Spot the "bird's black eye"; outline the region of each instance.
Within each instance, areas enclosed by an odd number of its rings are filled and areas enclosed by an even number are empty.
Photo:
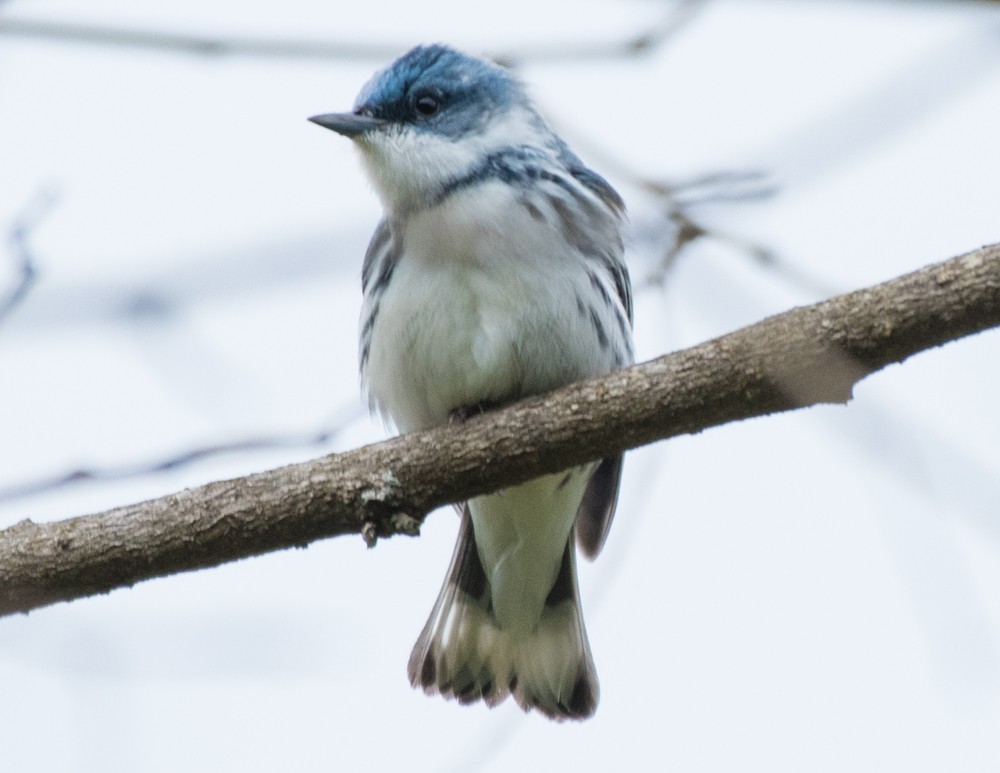
[[[417,111],[424,116],[433,116],[440,110],[440,103],[439,99],[432,95],[426,94],[417,98],[414,104]]]

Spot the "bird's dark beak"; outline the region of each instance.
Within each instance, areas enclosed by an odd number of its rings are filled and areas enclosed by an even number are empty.
[[[349,138],[357,137],[388,123],[384,120],[354,113],[333,113],[313,116],[307,120],[329,129]]]

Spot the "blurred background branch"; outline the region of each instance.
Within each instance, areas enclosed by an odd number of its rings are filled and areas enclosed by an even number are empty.
[[[14,267],[15,278],[12,287],[4,297],[0,295],[0,323],[23,301],[30,291],[38,276],[37,262],[28,244],[32,232],[55,204],[57,197],[53,189],[44,189],[38,193],[20,213],[10,228],[8,235],[9,255]]]
[[[166,32],[157,29],[35,19],[0,15],[0,36],[103,46],[124,47],[191,55],[217,57],[234,56],[342,61],[349,60],[390,60],[409,44],[392,45],[385,42],[335,41],[193,34]],[[678,31],[706,4],[707,0],[680,0],[665,4],[661,21],[619,41],[574,43],[568,40],[554,40],[538,46],[512,46],[489,53],[496,61],[512,66],[530,62],[588,60],[647,54],[662,45]]]
[[[352,405],[343,409],[325,426],[311,432],[252,437],[190,448],[168,457],[144,463],[81,468],[46,478],[0,485],[0,501],[9,501],[53,491],[74,484],[85,482],[113,482],[165,472],[203,461],[209,458],[228,454],[291,449],[297,450],[329,446],[350,422],[362,415],[360,405]]]

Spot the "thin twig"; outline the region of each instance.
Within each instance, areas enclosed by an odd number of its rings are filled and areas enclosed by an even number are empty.
[[[625,39],[605,42],[589,41],[578,42],[565,40],[547,42],[542,46],[509,47],[491,54],[491,59],[509,67],[517,67],[528,63],[547,62],[590,61],[626,58],[651,54],[663,46],[687,25],[706,4],[708,0],[681,0],[673,5],[668,5],[659,21],[651,27]]]
[[[211,35],[163,31],[149,28],[114,26],[39,19],[0,17],[0,35],[34,38],[92,45],[123,47],[211,57],[236,56],[295,59],[336,60],[388,60],[398,55],[404,46],[373,42],[337,40],[281,39],[266,37]],[[707,0],[683,0],[669,8],[661,21],[650,29],[617,41],[548,43],[542,47],[522,47],[492,52],[491,57],[500,62],[522,64],[529,61],[569,60],[635,56],[648,53],[660,46],[687,23]]]
[[[362,414],[361,407],[353,405],[340,411],[338,417],[332,420],[324,427],[313,432],[253,437],[194,448],[160,460],[139,464],[89,468],[83,467],[61,474],[0,487],[0,501],[9,501],[50,492],[79,483],[98,481],[103,482],[118,481],[175,470],[220,455],[289,449],[302,449],[326,446],[355,419]]]
[[[56,193],[51,189],[42,189],[28,204],[22,211],[11,227],[8,236],[10,253],[16,266],[17,277],[14,285],[6,298],[0,300],[0,322],[16,308],[26,297],[37,279],[38,274],[37,265],[32,252],[29,248],[28,241],[32,231],[51,209],[57,199]]]

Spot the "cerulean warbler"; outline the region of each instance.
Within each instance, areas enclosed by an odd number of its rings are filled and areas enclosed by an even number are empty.
[[[586,166],[547,125],[530,102],[521,83],[506,69],[440,45],[418,46],[375,75],[362,90],[352,112],[315,116],[309,120],[353,139],[384,209],[363,263],[360,368],[370,403],[404,432],[447,423],[450,419],[624,367],[633,362],[631,289],[623,254],[624,203],[613,187]],[[463,505],[458,541],[446,581],[408,663],[411,684],[467,703],[481,699],[493,706],[512,694],[519,705],[557,719],[590,717],[596,709],[599,687],[580,608],[573,535],[591,559],[601,550],[615,510],[622,458],[616,457],[473,499]]]

